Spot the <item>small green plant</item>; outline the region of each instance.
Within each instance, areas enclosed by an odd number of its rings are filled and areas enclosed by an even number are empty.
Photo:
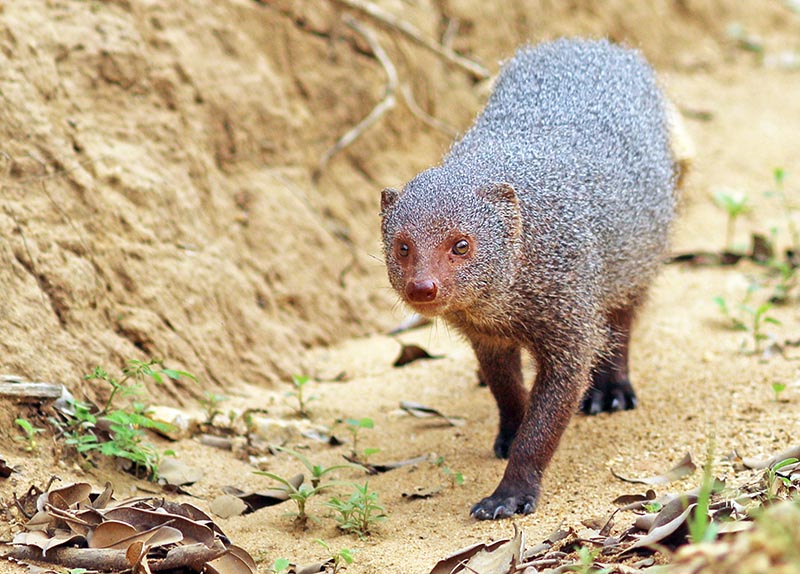
[[[376,524],[388,518],[384,508],[378,501],[378,493],[370,490],[366,481],[363,486],[353,485],[354,490],[346,501],[335,496],[326,504],[337,513],[336,519],[339,524],[339,528],[349,533],[355,533],[361,538],[368,536]]]
[[[715,440],[712,438],[709,443],[703,468],[702,480],[697,497],[696,506],[687,521],[691,540],[695,543],[711,542],[717,538],[719,527],[709,516],[709,505],[716,481],[713,475],[713,457]]]
[[[452,469],[445,465],[445,460],[443,456],[438,456],[435,462],[436,466],[438,466],[449,480],[452,487],[460,486],[464,484],[465,479],[462,473],[458,471]]]
[[[203,397],[198,400],[205,413],[205,425],[211,425],[214,418],[219,414],[223,412],[219,409],[219,405],[223,402],[228,400],[228,397],[206,391]]]
[[[118,378],[111,375],[103,367],[97,366],[84,379],[104,382],[112,388],[103,408],[94,405],[73,400],[68,402],[69,409],[60,411],[61,419],[51,418],[51,422],[65,438],[66,444],[72,446],[84,457],[93,452],[103,455],[130,460],[134,475],[154,481],[158,479],[158,467],[163,457],[175,454],[170,449],[160,452],[145,440],[145,428],[165,433],[172,431],[171,425],[153,420],[148,414],[146,404],[134,403],[118,409],[114,403],[115,398],[140,394],[147,379],[161,385],[166,377],[177,380],[184,377],[197,380],[193,375],[184,371],[164,368],[162,360],[153,359],[149,361],[129,360],[122,370],[122,376]]]
[[[661,503],[655,501],[651,502],[645,503],[641,507],[648,513],[656,513],[660,511],[663,507]]]
[[[331,574],[337,574],[345,569],[346,565],[352,564],[354,560],[354,550],[347,548],[342,548],[337,551],[333,551],[328,543],[321,539],[317,538],[315,541],[329,552],[333,564],[332,567]]]
[[[761,342],[768,339],[768,335],[762,331],[763,325],[768,323],[775,325],[781,325],[780,321],[773,317],[767,315],[774,305],[770,302],[766,302],[754,308],[749,306],[743,307],[744,311],[750,316],[751,322],[747,330],[750,334],[752,338],[754,353],[758,354],[761,350]]]
[[[269,570],[275,574],[288,574],[290,567],[290,561],[285,558],[277,558],[273,563]]]
[[[380,449],[374,448],[366,448],[360,451],[358,449],[358,442],[359,434],[362,429],[374,429],[374,421],[370,418],[355,419],[349,418],[344,421],[348,430],[351,434],[352,440],[351,455],[354,460],[365,464],[370,455],[380,452]]]
[[[111,386],[111,392],[103,408],[99,412],[100,416],[106,413],[111,409],[115,397],[118,393],[122,396],[128,396],[141,393],[141,389],[146,379],[151,379],[158,384],[162,384],[165,376],[175,380],[185,377],[196,380],[195,376],[188,372],[164,368],[163,361],[155,358],[149,361],[129,360],[122,370],[122,377],[118,379],[112,376],[105,370],[99,366],[95,367],[92,372],[84,377],[85,380],[98,380],[106,383]]]
[[[786,384],[782,382],[773,382],[771,386],[774,394],[775,401],[780,401],[780,395],[786,388]]]
[[[792,487],[792,482],[790,478],[780,475],[778,471],[785,467],[795,464],[800,461],[798,458],[788,458],[774,464],[766,469],[766,489],[765,494],[769,503],[775,503],[779,498],[780,490],[784,488],[788,489]]]
[[[578,550],[578,562],[567,567],[566,571],[579,573],[580,574],[608,574],[614,570],[606,567],[602,568],[595,567],[595,560],[602,550],[601,548],[591,549],[586,546],[581,546]]]
[[[748,196],[741,192],[734,192],[718,191],[714,193],[713,198],[715,205],[726,212],[727,216],[726,233],[726,251],[733,251],[734,247],[733,243],[735,236],[735,226],[737,218],[749,211]]]
[[[341,485],[341,483],[332,481],[315,486],[301,482],[297,487],[292,481],[274,473],[266,471],[254,471],[256,474],[268,477],[281,485],[280,488],[284,490],[288,496],[295,504],[297,512],[289,514],[295,517],[298,524],[304,527],[308,520],[310,519],[316,522],[317,518],[308,514],[306,509],[309,500],[314,497],[331,488]]]
[[[770,337],[763,330],[765,324],[780,325],[780,321],[768,314],[774,305],[768,301],[756,306],[749,304],[752,295],[759,287],[754,281],[749,287],[742,301],[733,310],[722,296],[718,296],[713,299],[724,316],[730,320],[732,329],[748,332],[753,345],[752,352],[756,354],[761,353],[761,343]]]
[[[800,252],[800,231],[795,222],[794,214],[800,207],[796,204],[791,202],[786,192],[785,187],[786,172],[783,168],[779,167],[773,170],[773,177],[775,189],[766,193],[767,196],[777,197],[781,203],[781,211],[784,215],[786,219],[787,228],[789,232],[791,241],[791,246],[795,253]]]
[[[152,481],[158,480],[158,467],[163,457],[174,455],[173,450],[166,450],[160,453],[150,444],[144,441],[146,435],[143,429],[153,429],[168,433],[171,429],[170,425],[150,419],[146,413],[146,407],[141,404],[134,404],[132,411],[115,410],[100,417],[96,417],[87,411],[84,404],[80,410],[76,408],[76,413],[81,412],[76,419],[79,423],[74,430],[65,432],[66,444],[74,446],[79,453],[85,454],[94,450],[105,456],[111,456],[130,460],[134,467],[134,476],[143,476]],[[98,432],[97,421],[103,421],[108,430],[108,438]]]
[[[24,436],[18,436],[14,439],[20,442],[26,442],[25,451],[30,452],[35,452],[38,448],[38,444],[36,441],[36,435],[42,433],[45,429],[36,427],[26,419],[22,418],[17,418],[14,423],[21,428],[24,433]]]
[[[297,404],[296,406],[292,405],[292,407],[301,418],[309,418],[311,414],[307,404],[317,399],[317,397],[312,395],[307,397],[305,394],[305,387],[309,381],[309,376],[292,375],[292,382],[295,389],[286,393],[286,397],[292,397],[296,400]]]
[[[353,463],[348,463],[324,467],[320,465],[314,464],[306,457],[297,451],[284,447],[275,447],[276,450],[287,453],[301,462],[306,467],[310,474],[310,479],[311,485],[315,488],[319,486],[323,477],[327,474],[336,470],[343,469],[354,469],[363,471],[367,471],[362,465]]]
[[[777,282],[773,288],[773,292],[770,298],[770,302],[781,304],[788,302],[792,291],[797,287],[797,267],[783,261],[772,260],[768,264],[778,278]]]

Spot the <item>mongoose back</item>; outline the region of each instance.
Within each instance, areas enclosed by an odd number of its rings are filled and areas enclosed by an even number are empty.
[[[628,375],[628,346],[631,323],[667,247],[669,226],[675,215],[675,172],[663,97],[651,68],[637,52],[602,41],[564,39],[534,47],[524,47],[504,65],[489,101],[469,131],[455,143],[439,165],[417,175],[400,190],[384,189],[381,200],[383,243],[390,282],[407,304],[425,316],[441,316],[471,341],[479,363],[481,377],[488,385],[499,408],[499,430],[493,446],[496,456],[509,459],[504,475],[494,492],[474,505],[470,513],[483,520],[533,512],[540,493],[542,476],[573,413],[579,408],[590,414],[634,408],[637,402]],[[521,348],[530,352],[538,365],[532,391],[526,391],[521,374]]]

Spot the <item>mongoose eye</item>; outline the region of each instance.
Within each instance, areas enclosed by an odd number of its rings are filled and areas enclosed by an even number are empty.
[[[468,252],[470,247],[469,243],[466,239],[462,239],[455,243],[452,249],[452,252],[457,255],[464,255]]]
[[[409,248],[407,244],[403,243],[399,245],[398,250],[398,254],[399,256],[404,258],[408,256],[409,254]]]

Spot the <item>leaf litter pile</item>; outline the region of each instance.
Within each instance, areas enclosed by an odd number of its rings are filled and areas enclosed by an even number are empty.
[[[692,491],[657,496],[654,490],[618,497],[614,502],[618,508],[608,517],[583,521],[583,529],[559,529],[541,543],[526,548],[524,532],[514,524],[514,535],[508,539],[470,545],[439,561],[429,574],[560,574],[564,572],[608,573],[743,574],[766,572],[773,574],[798,574],[800,568],[800,446],[765,460],[743,459],[734,453],[727,457],[734,469],[743,475],[738,487],[729,487],[711,474],[709,461],[700,487]],[[676,466],[661,475],[639,479],[614,475],[622,481],[648,485],[662,485],[691,475],[697,468],[688,453]]]
[[[6,557],[20,563],[45,562],[87,571],[110,572],[124,571],[139,574],[154,572],[204,572],[210,574],[256,574],[256,563],[246,551],[233,545],[208,515],[193,505],[145,497],[115,501],[110,483],[102,492],[94,493],[90,484],[74,483],[62,487],[41,489],[32,486],[25,495],[13,501],[20,515],[29,517],[13,540],[13,547]]]

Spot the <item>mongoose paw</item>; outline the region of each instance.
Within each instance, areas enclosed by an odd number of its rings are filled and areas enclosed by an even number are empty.
[[[483,499],[472,507],[470,514],[479,520],[493,520],[512,517],[515,514],[529,514],[535,511],[537,499],[536,495],[524,494],[509,496],[491,496]]]
[[[510,434],[499,432],[496,438],[493,447],[496,458],[504,459],[508,459],[510,449],[516,435],[516,433]]]
[[[590,415],[595,415],[601,412],[613,412],[634,409],[638,402],[633,388],[629,380],[616,381],[609,379],[594,380],[592,387],[585,392],[581,405],[581,412]]]

